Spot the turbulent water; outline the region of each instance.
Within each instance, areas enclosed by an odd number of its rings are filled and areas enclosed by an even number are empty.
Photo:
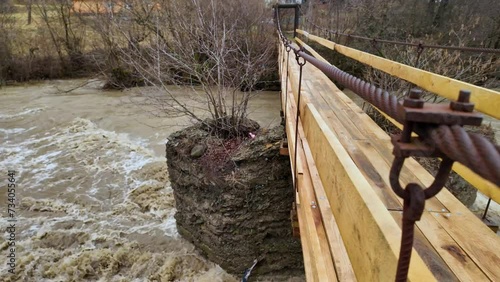
[[[84,80],[54,81],[35,85],[0,88],[0,189],[0,227],[3,234],[0,238],[0,281],[211,281],[238,281],[238,277],[231,276],[219,267],[207,261],[197,254],[192,245],[178,236],[174,220],[175,206],[164,157],[164,145],[170,133],[189,124],[186,118],[169,119],[152,116],[146,106],[140,107],[130,99],[137,90],[121,92],[106,92],[99,90],[99,83],[92,83],[67,93],[61,90],[74,88]],[[279,123],[279,96],[275,93],[260,93],[251,106],[251,117],[265,126]],[[9,273],[8,257],[10,253],[9,226],[7,188],[8,170],[15,170],[15,240],[15,274]]]

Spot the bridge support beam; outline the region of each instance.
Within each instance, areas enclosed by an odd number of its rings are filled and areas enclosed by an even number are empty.
[[[279,13],[279,9],[288,9],[293,8],[295,12],[294,19],[294,38],[298,37],[297,36],[297,31],[299,28],[300,10],[300,4],[279,4],[275,5],[275,13]]]

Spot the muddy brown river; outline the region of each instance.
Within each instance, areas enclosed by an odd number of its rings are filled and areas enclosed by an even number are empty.
[[[0,199],[1,225],[0,250],[0,281],[239,281],[240,277],[235,277],[198,255],[192,245],[178,236],[174,220],[175,206],[164,157],[165,143],[169,134],[190,124],[189,119],[157,117],[153,108],[132,98],[142,91],[150,92],[156,90],[146,88],[123,91],[101,91],[100,82],[94,81],[67,94],[63,91],[84,84],[86,80],[64,80],[47,82],[24,86],[0,88],[0,176],[2,185]],[[250,117],[265,127],[279,124],[279,94],[275,92],[261,92],[250,103]],[[15,206],[8,212],[8,169],[17,171],[13,179],[15,186]],[[12,240],[15,244],[15,267],[7,266]],[[172,88],[173,93],[183,98],[190,89]],[[5,229],[14,223],[15,233]]]

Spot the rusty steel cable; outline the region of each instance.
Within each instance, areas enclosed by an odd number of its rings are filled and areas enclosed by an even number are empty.
[[[432,140],[442,152],[452,159],[471,169],[478,174],[498,186],[500,186],[500,148],[494,145],[487,139],[480,135],[466,132],[463,128],[457,125],[450,126],[442,125],[430,131],[430,137]]]
[[[431,140],[446,155],[451,159],[461,163],[482,177],[500,186],[500,153],[497,147],[491,144],[489,140],[482,136],[466,132],[465,129],[459,126],[453,126],[452,132],[450,126],[442,125],[437,128],[437,132],[431,134],[436,128],[430,127],[417,129],[417,133],[423,136],[428,135],[432,136]],[[404,120],[400,108],[402,107],[399,103],[397,97],[369,83],[347,73],[331,65],[319,60],[296,48],[288,44],[292,49],[297,51],[305,60],[315,66],[332,79],[337,81],[397,121],[403,124]]]
[[[286,122],[287,116],[287,111],[288,93],[288,85],[289,67],[289,53],[291,50],[292,49],[287,46],[285,48],[286,53],[287,51],[286,69],[286,79],[285,85],[286,83],[285,94],[285,99],[284,114],[284,118]]]
[[[286,84],[285,91],[285,99],[284,114],[284,119],[285,123],[286,123],[287,117],[287,113],[288,93],[288,86],[289,66],[289,54],[291,50],[290,45],[290,41],[288,41],[286,37],[283,35],[280,24],[279,23],[279,11],[277,10],[275,11],[276,19],[275,17],[276,24],[280,38],[282,41],[284,46],[287,53],[286,66],[286,73],[285,86]],[[284,123],[285,129],[285,134],[286,132],[286,124],[285,125]],[[282,103],[282,100],[280,100],[280,103]]]
[[[299,73],[298,94],[297,106],[296,115],[295,134],[294,161],[294,171],[295,183],[294,181],[295,187],[295,191],[298,191],[298,185],[297,180],[298,182],[297,171],[297,163],[298,141],[298,131],[300,114],[301,92],[301,91],[303,68],[306,62],[306,60],[299,55],[298,51],[294,50],[297,62],[299,66]]]
[[[319,69],[329,77],[337,81],[341,84],[350,89],[358,95],[378,108],[393,118],[402,123],[403,119],[398,112],[398,101],[397,97],[373,85],[343,71],[332,65],[323,62],[294,47],[289,44],[289,46],[307,61]]]

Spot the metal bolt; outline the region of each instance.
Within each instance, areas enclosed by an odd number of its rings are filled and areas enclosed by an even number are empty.
[[[460,90],[458,100],[458,102],[469,103],[470,101],[471,92],[466,90]]]
[[[459,94],[458,99],[457,101],[451,101],[450,104],[450,109],[454,111],[468,112],[472,112],[474,108],[474,104],[469,102],[471,101],[470,100],[471,92],[466,90],[460,90]]]
[[[413,108],[423,108],[424,104],[424,101],[421,99],[422,95],[422,91],[417,89],[412,89],[410,92],[410,93],[407,98],[404,99],[403,105],[404,107]]]
[[[422,96],[422,91],[418,89],[411,89],[409,96],[409,98],[414,99],[420,99]]]

